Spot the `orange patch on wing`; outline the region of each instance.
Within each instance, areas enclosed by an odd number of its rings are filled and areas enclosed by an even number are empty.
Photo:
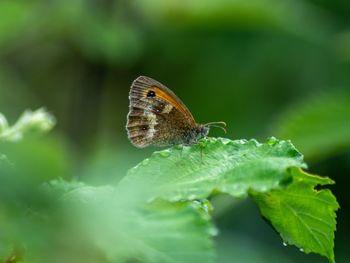
[[[169,104],[173,106],[181,112],[186,116],[186,118],[194,120],[192,115],[186,107],[185,108],[181,102],[180,102],[175,98],[169,94],[165,92],[161,89],[157,87],[153,87],[148,89],[147,88],[146,94],[151,90],[155,92],[156,96],[157,97],[158,97],[169,103]]]

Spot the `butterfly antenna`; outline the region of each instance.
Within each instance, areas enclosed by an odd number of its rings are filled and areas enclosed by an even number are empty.
[[[225,127],[227,126],[225,122],[212,122],[205,124],[205,126],[212,127],[220,128],[221,129],[226,133],[227,133],[227,131]],[[221,125],[223,126],[220,126]]]
[[[210,126],[214,124],[214,125],[218,124],[219,125],[223,125],[225,128],[227,125],[225,122],[221,121],[219,122],[212,122],[204,124]]]
[[[224,127],[215,125],[209,125],[209,127],[214,127],[222,129],[226,134],[227,132],[227,131]]]

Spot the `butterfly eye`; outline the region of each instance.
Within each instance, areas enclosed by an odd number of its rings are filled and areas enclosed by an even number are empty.
[[[155,92],[153,90],[149,90],[151,91],[148,91],[147,96],[148,97],[152,98],[156,96]]]

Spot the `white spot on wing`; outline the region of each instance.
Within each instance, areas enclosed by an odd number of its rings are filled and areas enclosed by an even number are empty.
[[[166,104],[163,110],[162,109],[162,113],[166,113],[166,114],[170,113],[173,108],[174,107],[170,104]]]
[[[156,124],[157,126],[157,119],[156,114],[150,112],[149,111],[146,115],[148,122],[148,126],[149,126],[146,137],[149,138],[153,138],[155,133],[156,133],[155,126]]]
[[[150,125],[148,130],[147,133],[146,137],[149,138],[153,138],[155,133],[156,133],[156,131],[154,127],[155,126],[152,126]]]
[[[157,119],[155,114],[150,112],[149,114],[148,112],[147,116],[146,114],[147,120],[149,123],[149,125],[151,125],[155,126],[157,123]]]

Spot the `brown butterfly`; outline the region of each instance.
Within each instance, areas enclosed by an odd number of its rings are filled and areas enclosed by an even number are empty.
[[[132,83],[129,95],[130,104],[127,119],[127,127],[128,137],[134,146],[139,148],[143,148],[150,145],[161,146],[166,146],[178,144],[183,144],[188,145],[197,143],[199,139],[208,136],[210,126],[218,127],[222,129],[226,132],[225,128],[217,125],[227,126],[224,122],[213,122],[205,124],[197,124],[194,119],[191,113],[181,100],[169,89],[157,81],[148,77],[140,76]]]

